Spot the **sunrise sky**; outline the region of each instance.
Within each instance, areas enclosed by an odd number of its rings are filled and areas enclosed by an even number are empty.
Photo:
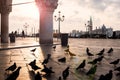
[[[58,16],[58,11],[61,11],[61,16],[63,15],[65,16],[65,20],[62,22],[61,23],[61,32],[69,32],[73,30],[73,29],[85,31],[85,24],[89,19],[91,15],[93,22],[93,29],[95,29],[97,25],[98,28],[104,24],[107,26],[105,27],[112,27],[114,31],[115,30],[120,30],[120,0],[59,0],[57,9],[55,10],[54,15]],[[9,16],[10,22],[9,26],[10,25],[9,31],[13,31],[17,30],[18,31],[19,29],[19,33],[23,28],[24,31],[24,24],[27,23],[29,25],[27,29],[28,32],[31,33],[33,32],[33,28],[37,29],[35,30],[37,31],[39,27],[39,17],[38,10],[34,2],[33,3],[21,5],[13,6],[12,8],[12,12],[10,14],[10,18]],[[13,4],[18,3],[20,3],[33,1],[35,0],[13,0]],[[58,23],[54,21],[54,29],[58,29]]]

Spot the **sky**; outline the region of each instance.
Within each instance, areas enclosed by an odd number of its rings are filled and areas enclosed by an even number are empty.
[[[55,10],[53,15],[59,16],[58,15],[58,11],[61,11],[61,16],[65,16],[64,20],[61,24],[60,29],[61,27],[61,32],[71,32],[73,30],[85,31],[86,30],[85,25],[90,18],[91,15],[93,22],[93,29],[97,28],[95,27],[101,27],[104,23],[107,28],[111,27],[114,30],[120,30],[120,4],[120,0],[59,0],[58,2],[58,6]],[[12,6],[12,12],[10,13],[9,20],[9,32],[17,30],[20,34],[20,31],[25,29],[25,26],[26,22],[28,26],[27,28],[27,32],[30,33],[37,32],[39,28],[39,16],[38,9],[34,2],[33,3],[21,5]],[[12,4],[27,2],[35,1],[33,0],[13,0],[13,2]],[[53,29],[58,29],[58,21],[57,23],[54,19],[53,21]]]

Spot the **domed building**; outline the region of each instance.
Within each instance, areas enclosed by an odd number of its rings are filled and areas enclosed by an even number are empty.
[[[99,36],[101,35],[105,37],[108,38],[112,37],[113,33],[113,29],[111,28],[106,28],[106,27],[103,23],[102,27],[97,28],[96,26],[96,29],[92,31],[92,35],[97,35],[97,37],[101,37]]]

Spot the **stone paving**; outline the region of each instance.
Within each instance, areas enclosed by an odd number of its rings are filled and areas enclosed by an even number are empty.
[[[98,66],[97,71],[94,77],[94,79],[89,79],[91,78],[85,75],[85,74],[89,69],[92,66],[89,64],[87,64],[84,71],[76,71],[75,69],[82,61],[82,60],[86,59],[87,62],[92,60],[98,56],[96,55],[92,58],[88,58],[85,51],[86,51],[86,47],[88,47],[88,46],[78,45],[78,42],[75,42],[73,43],[74,40],[69,40],[70,50],[72,52],[77,55],[73,57],[69,56],[71,55],[66,54],[64,50],[67,48],[60,45],[60,41],[57,42],[57,44],[55,40],[56,48],[55,50],[54,50],[51,45],[43,45],[37,46],[39,45],[37,41],[36,43],[36,39],[30,38],[26,38],[24,39],[18,38],[15,43],[3,44],[1,44],[0,57],[0,80],[5,80],[6,76],[5,71],[5,69],[11,65],[15,62],[17,63],[17,66],[21,66],[23,68],[20,70],[20,74],[17,80],[34,80],[34,76],[31,68],[28,64],[30,62],[34,60],[35,58],[37,61],[37,65],[43,68],[43,67],[41,64],[42,60],[43,61],[45,57],[46,59],[46,54],[51,54],[51,58],[48,64],[46,65],[53,68],[53,71],[56,71],[49,77],[42,77],[42,80],[58,80],[58,77],[62,75],[62,71],[67,67],[70,66],[70,74],[67,80],[98,80],[98,78],[101,74],[105,74],[108,73],[109,70],[113,70],[114,68],[114,66],[108,63],[118,58],[120,58],[119,54],[120,50],[119,48],[115,48],[114,51],[114,55],[110,56],[108,56],[106,52],[111,46],[107,47],[105,47],[105,57],[100,65],[99,63]],[[89,46],[91,52],[94,54],[96,54],[104,47],[99,47]],[[58,59],[62,57],[66,57],[67,61],[66,63],[62,63],[58,62]],[[116,77],[116,73],[115,71],[112,80],[120,80],[120,76]],[[31,52],[29,51],[35,48],[37,48],[34,54]],[[4,48],[7,48],[5,51]],[[120,64],[117,65],[120,66]],[[39,69],[38,71],[40,71]]]

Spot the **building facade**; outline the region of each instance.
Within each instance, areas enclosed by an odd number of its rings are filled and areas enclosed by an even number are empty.
[[[113,36],[113,29],[111,28],[106,28],[106,27],[103,23],[102,27],[97,28],[96,26],[96,29],[92,31],[92,35],[96,35],[96,37],[100,37],[100,34],[102,36],[106,36],[104,37],[109,38]]]

